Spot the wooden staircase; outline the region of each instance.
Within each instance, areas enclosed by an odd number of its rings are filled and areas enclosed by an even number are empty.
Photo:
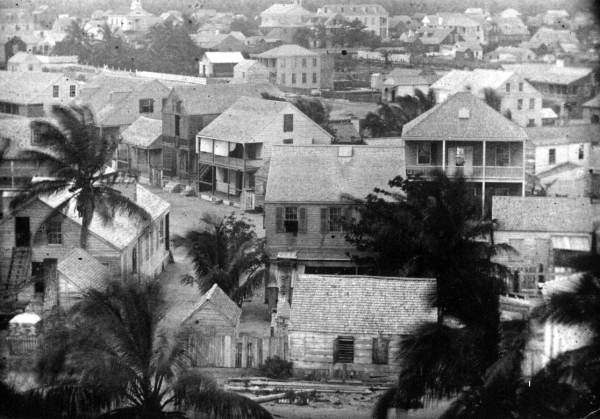
[[[31,248],[27,247],[15,247],[12,251],[11,261],[7,280],[7,284],[9,287],[17,289],[30,281],[31,277],[32,261],[32,255]]]

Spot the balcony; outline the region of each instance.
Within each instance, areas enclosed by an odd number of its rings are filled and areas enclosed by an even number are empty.
[[[201,152],[198,155],[198,163],[223,167],[243,171],[244,169],[248,170],[252,170],[260,168],[264,162],[259,159],[252,160],[233,157],[214,155],[213,153]]]
[[[523,180],[523,167],[501,166],[481,166],[459,167],[454,166],[450,167],[445,167],[434,165],[412,165],[406,167],[406,171],[407,175],[412,176],[418,175],[425,176],[430,176],[434,173],[444,171],[448,177],[456,177],[461,175],[468,179],[487,180]]]

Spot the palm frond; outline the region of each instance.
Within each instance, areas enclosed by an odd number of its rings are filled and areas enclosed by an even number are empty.
[[[10,203],[11,210],[15,211],[38,197],[44,197],[61,191],[71,185],[66,180],[62,179],[57,179],[55,180],[43,180],[29,183],[28,186],[15,197],[14,197]]]

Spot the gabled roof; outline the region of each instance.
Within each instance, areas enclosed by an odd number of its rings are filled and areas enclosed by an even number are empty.
[[[309,16],[314,14],[307,10],[300,5],[294,3],[288,4],[277,3],[272,5],[259,14],[264,15],[290,15]]]
[[[505,70],[512,71],[520,75],[529,81],[542,83],[569,84],[579,80],[591,74],[593,70],[591,68],[579,67],[569,67],[552,64],[526,63],[521,64],[506,64],[502,66]]]
[[[493,19],[493,24],[497,27],[498,31],[505,35],[529,35],[529,31],[527,27],[521,19],[517,17],[498,17]]]
[[[405,176],[404,149],[401,144],[395,147],[386,147],[359,145],[349,145],[273,146],[272,150],[265,202],[342,202],[346,195],[363,199],[377,187],[386,188],[389,181],[399,175]]]
[[[584,103],[583,103],[582,107],[599,108],[600,108],[600,94],[599,94],[595,96],[595,97]]]
[[[546,126],[525,128],[528,136],[532,143],[537,146],[548,145],[554,145],[591,142],[591,143],[600,141],[600,125],[596,124],[572,124],[574,125],[552,126]]]
[[[36,71],[18,72],[0,71],[0,101],[21,104],[43,104],[43,97],[47,97],[49,93],[44,91],[54,84],[60,84],[65,77],[62,73],[55,73]]]
[[[264,52],[258,55],[259,58],[275,58],[293,56],[317,56],[318,54],[298,45],[286,44],[287,45],[282,45]]]
[[[449,28],[447,29],[437,29],[430,33],[427,33],[420,38],[420,40],[423,44],[430,45],[435,45],[439,44],[445,40],[454,30]]]
[[[499,231],[559,232],[570,233],[591,233],[593,229],[593,207],[590,198],[541,197],[494,196],[492,200],[492,218],[499,221]]]
[[[103,287],[111,275],[107,267],[103,265],[98,260],[83,249],[79,248],[74,248],[59,261],[57,267],[57,271],[73,286],[81,291],[85,291],[89,289],[99,289]]]
[[[262,93],[267,93],[274,96],[283,97],[283,93],[279,89],[268,83],[261,83],[257,84],[249,83],[242,83],[240,84],[221,84],[205,85],[183,86],[177,86],[173,88],[172,92],[178,99],[182,101],[182,107],[187,114],[194,115],[213,115],[222,113],[234,103],[242,96],[262,98]]]
[[[162,132],[162,121],[141,116],[122,132],[123,143],[126,144],[144,148],[161,148],[162,144],[160,140]]]
[[[484,140],[509,141],[521,141],[527,138],[526,132],[519,126],[489,106],[469,92],[458,92],[451,96],[444,102],[431,109],[404,125],[403,129],[402,138],[406,139],[429,138],[442,138],[456,140],[460,139],[480,141]],[[468,117],[458,117],[461,113]]]
[[[448,90],[451,92],[461,91],[468,87],[475,93],[479,94],[483,89],[488,88],[496,89],[502,86],[515,73],[508,71],[480,69],[476,69],[472,71],[460,70],[452,70],[439,79],[431,85],[432,89]]]
[[[121,212],[117,212],[112,222],[105,224],[97,213],[94,213],[89,229],[91,233],[106,241],[119,250],[126,248],[132,241],[137,239],[147,225],[140,223]],[[154,220],[160,215],[169,210],[171,204],[144,188],[140,185],[136,183],[135,188],[134,196],[130,196],[136,204],[147,211]],[[66,189],[62,191],[38,199],[53,208],[64,202],[72,193]],[[82,220],[77,213],[73,200],[70,205],[62,211],[64,215],[81,226]],[[125,191],[124,195],[131,195],[133,191]]]
[[[412,333],[414,329],[424,322],[436,322],[437,312],[431,303],[436,286],[435,279],[421,278],[305,275],[300,275],[294,286],[294,298],[291,311],[289,330],[294,331],[348,335],[370,334],[403,335]]]
[[[34,55],[26,52],[20,51],[19,51],[11,57],[8,61],[8,63],[14,64],[30,62],[34,62],[41,63],[41,61]]]
[[[541,180],[547,177],[562,173],[571,172],[577,170],[584,169],[584,167],[569,161],[562,163],[557,165],[551,168],[535,174]],[[575,177],[573,177],[569,180],[575,180]],[[571,174],[570,177],[574,175]]]
[[[234,325],[237,325],[241,316],[242,311],[240,307],[226,295],[224,291],[215,283],[200,299],[191,312],[186,318],[184,322],[207,305],[212,305],[213,308],[218,311],[228,320]]]
[[[8,147],[4,152],[3,159],[10,160],[15,160],[19,158],[22,151],[33,149],[48,153],[48,149],[39,148],[32,145],[32,138],[31,121],[43,119],[50,121],[48,118],[36,118],[34,119],[25,117],[9,115],[5,116],[3,114],[0,118],[0,139],[8,139]]]
[[[259,141],[258,137],[272,122],[281,117],[282,113],[288,109],[293,108],[293,105],[286,101],[281,101],[269,100],[252,97],[241,97],[225,111],[198,133],[198,136],[206,137],[240,143],[250,143]]]
[[[245,60],[238,62],[234,68],[235,71],[247,71],[251,68],[254,67],[261,70],[268,71],[268,70],[264,65],[260,63],[256,60],[249,59],[245,59]]]
[[[563,43],[580,44],[575,33],[571,31],[566,29],[562,30],[551,28],[545,27],[541,27],[531,38],[528,43],[537,46],[544,44]]]
[[[241,53],[242,52],[213,52],[207,51],[204,55],[209,62],[218,64],[219,63],[239,63],[245,59]]]

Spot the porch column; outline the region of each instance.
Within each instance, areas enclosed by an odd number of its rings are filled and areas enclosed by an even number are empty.
[[[213,139],[211,140],[212,146],[212,169],[211,167],[212,174],[211,185],[212,193],[213,198],[215,194],[216,179],[216,175],[215,156],[215,140]]]
[[[484,139],[483,143],[483,147],[482,166],[483,166],[482,171],[482,215],[485,215],[485,191],[486,169],[486,161],[487,163],[486,154],[486,142]]]
[[[242,201],[244,198],[244,194],[246,178],[246,151],[245,144],[242,144],[242,148],[243,152],[242,154],[243,158],[242,181],[240,196],[240,208],[242,205]]]
[[[446,139],[442,140],[442,172],[445,173],[446,169]]]
[[[227,181],[227,198],[229,201],[230,197],[230,185],[231,181],[230,158],[230,143],[228,140],[227,145],[227,174],[228,172]]]

